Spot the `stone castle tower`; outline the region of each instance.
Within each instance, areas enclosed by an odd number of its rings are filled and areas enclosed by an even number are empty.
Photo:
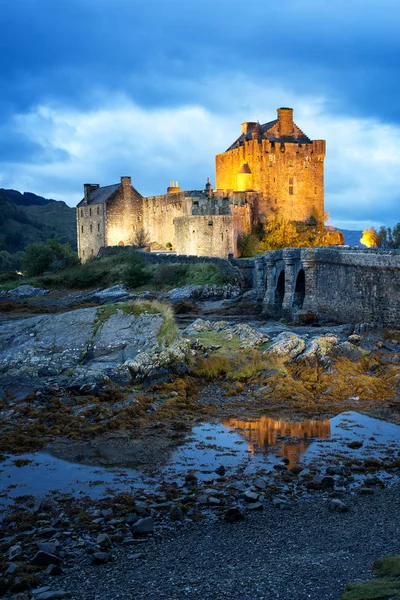
[[[237,239],[240,234],[249,233],[255,224],[277,218],[292,221],[305,221],[313,216],[323,221],[324,205],[324,171],[325,141],[309,139],[293,121],[293,108],[278,108],[278,119],[262,125],[255,122],[242,123],[242,133],[226,151],[216,156],[216,190],[208,180],[203,190],[182,191],[177,182],[171,182],[165,194],[145,198],[132,186],[130,177],[121,177],[121,183],[102,187],[98,184],[84,184],[84,197],[77,207],[77,231],[79,256],[84,261],[96,256],[101,247],[134,244],[139,232],[144,232],[153,249],[164,250],[171,245],[177,254],[227,257],[230,253],[237,257]]]
[[[258,191],[263,197],[259,199],[258,216],[262,222],[274,216],[291,221],[305,221],[313,214],[317,214],[322,218],[324,210],[324,172],[325,140],[310,140],[293,121],[293,108],[278,108],[277,119],[262,125],[255,122],[246,122],[242,124],[242,132],[235,142],[224,152],[216,156],[216,189],[247,191]]]

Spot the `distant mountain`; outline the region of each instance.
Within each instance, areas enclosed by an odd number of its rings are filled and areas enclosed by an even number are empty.
[[[44,198],[28,192],[22,193],[15,190],[0,189],[0,251],[6,251],[12,254],[23,250],[28,244],[39,241],[45,241],[56,236],[62,243],[69,242],[75,251],[77,246],[76,237],[75,209],[67,206],[65,202]]]
[[[361,238],[363,233],[362,230],[350,230],[340,229],[344,236],[345,245],[347,245],[353,247],[357,246],[359,247],[363,247],[360,241]]]

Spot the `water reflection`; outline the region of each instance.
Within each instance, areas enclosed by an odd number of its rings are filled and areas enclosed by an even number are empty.
[[[331,437],[331,426],[329,420],[317,420],[297,422],[280,421],[264,416],[257,420],[251,421],[243,421],[231,418],[221,421],[223,425],[233,430],[245,439],[248,443],[248,450],[253,454],[260,453],[268,453],[272,447],[279,445],[279,453],[289,460],[291,466],[298,463],[301,456],[311,444],[315,438],[324,439]]]

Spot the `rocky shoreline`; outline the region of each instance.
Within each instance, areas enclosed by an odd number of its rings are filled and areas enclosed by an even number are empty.
[[[106,290],[103,304],[9,321],[0,326],[1,351],[0,448],[4,460],[0,472],[7,478],[10,463],[34,481],[39,450],[76,464],[118,468],[120,483],[99,495],[90,492],[90,484],[74,495],[61,488],[49,494],[20,493],[11,480],[2,490],[0,592],[17,600],[136,598],[201,598],[336,599],[349,579],[365,576],[370,561],[387,552],[398,552],[398,525],[392,517],[398,507],[400,448],[396,441],[380,442],[380,426],[369,435],[359,412],[399,423],[399,342],[396,331],[362,332],[344,324],[302,328],[274,322],[237,323],[200,316],[178,331],[169,310],[148,298],[126,298],[122,290]],[[198,310],[202,292],[172,293],[177,303],[194,299]],[[336,439],[326,423],[338,414],[341,435]],[[310,445],[319,452],[309,462],[301,455]],[[232,435],[228,444],[220,441],[217,425]],[[138,483],[123,464],[143,474],[143,485]],[[172,457],[181,452],[185,459],[166,471]],[[226,292],[233,302],[242,302],[234,289]],[[100,471],[96,486],[106,490]],[[217,292],[208,290],[206,298],[216,298]],[[203,456],[213,456],[212,469]],[[255,460],[264,446],[265,457]]]

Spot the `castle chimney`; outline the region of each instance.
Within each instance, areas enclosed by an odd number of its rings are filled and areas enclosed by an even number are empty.
[[[90,184],[86,183],[85,185],[84,183],[84,200],[87,204],[90,195],[93,190],[99,189],[100,185],[101,184]]]
[[[167,193],[178,193],[181,191],[178,181],[175,182],[171,180],[170,185],[167,189]]]
[[[130,188],[131,186],[131,177],[129,176],[121,176],[121,184],[123,188],[123,189]]]
[[[243,134],[247,135],[256,125],[258,123],[254,122],[245,122],[241,124],[242,135]]]
[[[294,132],[293,121],[293,108],[282,107],[277,109],[278,118],[279,122],[279,129],[280,137],[288,137],[293,136]]]
[[[212,194],[212,185],[210,181],[210,179],[208,176],[207,180],[206,187],[205,185],[206,192],[209,198]]]

